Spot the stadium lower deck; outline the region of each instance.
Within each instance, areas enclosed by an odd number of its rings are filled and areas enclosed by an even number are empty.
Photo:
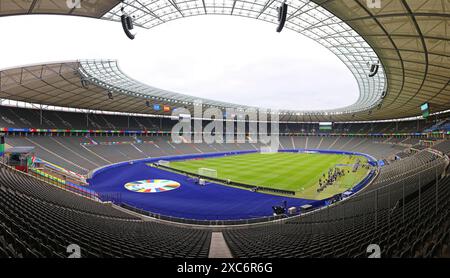
[[[141,210],[134,207],[119,207],[104,200],[116,201],[133,192],[124,188],[122,183],[148,179],[147,173],[161,170],[144,163],[125,163],[123,171],[97,172],[101,181],[91,187],[102,193],[92,195],[66,188],[44,179],[18,172],[2,164],[0,178],[1,218],[0,257],[65,257],[67,244],[76,242],[83,248],[85,257],[208,257],[213,231],[221,231],[233,257],[366,257],[367,242],[380,242],[385,257],[448,257],[450,180],[446,175],[450,143],[441,137],[405,135],[353,135],[343,134],[313,135],[280,135],[280,150],[295,149],[313,149],[357,152],[370,155],[387,165],[380,167],[374,180],[352,197],[306,214],[281,219],[274,223],[243,224],[236,226],[232,222],[215,221],[213,217],[201,217],[207,210],[210,216],[217,212],[231,220],[240,218],[247,213],[247,218],[269,214],[272,205],[288,200],[289,205],[300,206],[308,200],[240,189],[213,183],[202,188],[183,175],[181,187],[166,193],[138,194],[137,203],[141,202]],[[95,169],[126,161],[153,158],[251,150],[258,151],[263,145],[248,142],[240,144],[174,144],[168,135],[129,136],[103,133],[26,132],[17,130],[7,132],[6,140],[7,146],[33,146],[38,157],[84,176]],[[168,196],[174,196],[179,204],[172,216],[185,218],[185,224],[158,216],[161,212],[170,210],[175,199],[168,202]],[[154,214],[144,212],[147,197],[152,200]],[[174,180],[175,173],[165,171],[157,177]],[[197,199],[186,202],[186,189]],[[189,221],[197,219],[207,219],[213,230],[203,222]],[[230,195],[228,200],[223,199],[225,189]],[[122,194],[116,194],[118,186]],[[222,202],[216,203],[217,195]]]
[[[143,163],[124,166],[100,173],[92,181],[92,188],[101,195],[112,196],[112,200],[119,202],[157,214],[165,216],[195,220],[228,220],[251,219],[272,216],[272,206],[281,205],[285,201],[291,206],[299,207],[309,202],[306,200],[283,196],[276,196],[269,194],[253,192],[209,182],[204,186],[200,186],[191,178],[178,174],[169,172],[149,166]],[[154,178],[178,182],[182,186],[169,192],[145,193],[138,193],[127,190],[123,186],[129,181],[149,181]]]
[[[34,136],[7,136],[7,144],[11,146],[33,146],[39,157],[68,169],[85,175],[90,171],[103,166],[125,161],[142,159],[149,157],[159,157],[175,155],[210,153],[218,152],[254,150],[258,151],[263,145],[246,142],[242,144],[172,144],[170,136],[152,136],[146,137],[120,136],[98,136],[94,137],[58,135],[52,136]],[[332,136],[281,136],[280,141],[280,149],[313,149],[345,151],[353,151],[367,154],[380,159],[389,158],[403,151],[409,147],[391,143],[392,138],[372,137]],[[402,138],[414,143],[418,143],[419,139]]]
[[[205,186],[200,186],[197,179],[187,175],[152,166],[149,162],[125,163],[119,166],[104,169],[90,179],[90,189],[95,190],[102,200],[110,200],[118,204],[124,204],[167,217],[197,220],[234,220],[255,219],[273,216],[272,206],[300,207],[307,204],[319,206],[323,204],[317,201],[332,197],[349,189],[361,182],[368,173],[368,170],[362,167],[354,173],[349,171],[346,177],[342,177],[333,184],[329,184],[323,192],[318,192],[318,181],[322,177],[322,171],[330,169],[319,163],[311,180],[310,171],[301,165],[291,161],[291,171],[295,167],[297,174],[286,172],[281,175],[290,175],[290,177],[280,176],[280,187],[276,183],[277,173],[272,173],[275,182],[268,192],[263,190],[253,191],[259,185],[251,183],[261,177],[261,173],[240,167],[236,164],[233,171],[247,173],[247,177],[239,181],[252,186],[248,191],[237,186],[233,187],[209,180]],[[292,153],[266,154],[251,154],[234,154],[211,158],[198,158],[171,162],[172,167],[179,168],[180,163],[189,165],[195,162],[212,160],[216,161],[229,160],[234,161],[251,157],[265,156],[266,161],[274,164],[266,166],[265,173],[270,173],[269,168],[276,166],[283,171],[283,165],[277,163],[276,156],[286,159],[298,156],[297,161],[301,161],[306,164],[322,159],[326,162],[326,166],[338,166],[332,161],[349,161],[348,156],[342,155]],[[290,181],[292,191],[297,185],[297,192],[293,191],[294,195],[277,194],[277,189],[284,189],[281,181]],[[177,183],[178,187],[174,189],[165,187],[163,181],[170,183]],[[136,187],[126,188],[130,182]],[[144,190],[147,188],[151,189],[157,187],[154,191]],[[348,184],[338,184],[344,181]],[[266,186],[262,182],[259,186]],[[195,170],[191,173],[195,176]],[[301,171],[307,171],[308,175]]]
[[[295,197],[318,200],[327,198],[351,188],[365,178],[369,171],[368,167],[362,167],[368,164],[367,158],[363,156],[353,155],[322,153],[307,151],[292,150],[292,152],[264,153],[251,153],[211,158],[190,159],[170,162],[170,168],[198,175],[199,169],[205,169],[213,171],[219,180],[230,181],[273,189],[287,190],[293,192]],[[318,188],[323,185],[322,191]],[[330,178],[334,178],[333,183]]]
[[[220,258],[450,258],[450,0],[143,1],[143,0],[96,0],[96,1],[0,0],[0,20],[4,33],[1,64],[8,67],[0,70],[0,258],[218,258],[217,245],[225,251]],[[271,40],[278,56],[271,62],[268,52],[256,45],[249,62],[244,39],[239,39],[241,28],[234,30],[227,25],[214,27],[206,21],[192,32],[208,32],[198,37],[184,32],[180,38],[188,38],[189,44],[176,44],[176,51],[139,46],[139,43],[168,43],[155,32],[150,37],[141,36],[145,29],[159,28],[160,24],[207,14],[244,17],[275,24],[278,39]],[[249,131],[245,141],[236,144],[187,143],[192,133],[181,138],[185,143],[175,144],[171,137],[176,121],[202,127],[222,119],[234,124],[245,122],[248,131],[255,115],[243,115],[256,107],[260,124],[279,120],[279,153],[264,160],[254,153],[266,147],[264,144],[250,142],[256,134]],[[128,65],[152,62],[152,66],[162,66],[158,73],[177,87],[207,85],[211,99],[147,85],[125,74],[116,58],[135,57]],[[180,63],[180,52],[192,56],[191,43],[198,43],[201,52],[209,42],[216,43],[228,51],[220,51],[213,44],[208,49],[217,56],[197,55],[212,67],[224,70],[224,80],[212,80],[207,67],[195,67],[195,83],[170,70],[175,67],[169,61],[148,60],[152,55],[172,55]],[[335,80],[345,81],[337,69],[331,74],[321,71],[318,78],[305,78],[304,86],[295,86],[289,79],[289,71],[307,66],[309,71],[335,67],[331,59],[316,59],[315,47],[324,47],[352,76],[356,86],[341,87]],[[311,39],[315,44],[300,50],[312,58],[297,66],[299,52],[287,49],[289,32]],[[90,20],[82,32],[67,32],[68,39],[60,39],[66,29],[60,16],[71,16],[71,27]],[[46,56],[78,59],[17,66]],[[213,93],[219,85],[242,103],[223,102],[226,98]],[[246,62],[253,70],[238,77],[239,67],[228,61]],[[350,102],[347,94],[357,87],[358,97],[342,108],[339,103]],[[106,47],[113,56],[108,59],[86,60],[87,57],[107,54]],[[182,29],[170,28],[175,33],[160,32],[176,40]],[[233,89],[243,75],[243,95]],[[224,26],[234,33],[229,37],[218,29]],[[326,82],[330,89],[321,92],[317,84]],[[212,41],[209,34],[216,31],[222,40]],[[334,273],[348,270],[342,265],[330,269]],[[225,67],[216,62],[215,56],[227,59]],[[49,16],[44,28],[32,28]],[[264,91],[270,90],[277,95],[269,100]],[[272,108],[269,111],[258,106],[257,100]],[[296,151],[320,152],[320,157]],[[359,162],[345,156],[368,158]],[[76,53],[64,47],[69,41]],[[264,69],[264,76],[254,79]],[[52,33],[59,27],[58,37]]]

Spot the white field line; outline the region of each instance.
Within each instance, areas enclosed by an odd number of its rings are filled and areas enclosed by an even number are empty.
[[[131,145],[138,151],[141,153],[145,153],[143,151],[139,149],[139,148],[132,143]]]
[[[44,150],[59,158],[76,167],[87,172],[89,171],[89,170],[76,164],[71,161],[70,161],[59,155],[50,150],[26,137],[24,137],[26,140],[34,144]]]
[[[85,146],[83,145],[79,145],[88,151],[89,152],[101,159],[109,164],[110,164],[114,163],[108,160],[96,153],[91,150]]]
[[[193,147],[194,148],[200,153],[205,153],[203,151],[198,148],[195,144],[191,144]]]
[[[316,149],[320,149],[321,143],[322,145],[323,139],[325,137],[321,137],[321,141],[320,139],[318,146],[317,145]]]
[[[343,150],[344,150],[344,147],[350,143],[354,138],[352,136],[349,141],[348,141],[343,145],[342,145],[340,149]]]
[[[328,147],[328,149],[332,149],[332,148],[337,142],[340,138],[340,136],[338,136],[334,142]]]
[[[55,139],[51,137],[49,137],[51,140],[55,142],[62,147],[79,157],[85,160],[98,167],[102,166],[98,164],[81,155],[68,147],[61,143]]]
[[[357,150],[355,149],[361,145],[361,144],[366,142],[367,141],[366,137],[365,139],[361,141],[357,144],[352,147],[353,150]]]
[[[176,149],[176,147],[169,142],[171,141],[167,141],[168,145],[169,145],[174,149]]]

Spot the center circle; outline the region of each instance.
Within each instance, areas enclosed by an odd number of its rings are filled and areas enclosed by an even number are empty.
[[[130,191],[140,193],[154,193],[165,192],[173,190],[178,188],[182,185],[181,184],[175,181],[170,180],[156,179],[151,179],[147,180],[144,180],[129,182],[124,185],[125,188]]]

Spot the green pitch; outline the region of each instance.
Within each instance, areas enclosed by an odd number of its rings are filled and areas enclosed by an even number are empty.
[[[362,163],[367,164],[367,158],[360,156],[352,156],[336,154],[280,153],[270,154],[258,154],[233,155],[224,157],[170,162],[170,167],[173,168],[197,174],[199,168],[216,169],[218,178],[258,186],[295,191],[296,197],[301,198],[318,200],[330,197],[336,194],[341,193],[354,186],[368,174],[368,170],[361,167],[357,172],[352,173],[352,166],[358,158]],[[318,194],[317,190],[319,186],[318,180],[331,169],[335,167],[351,171],[344,176],[339,178],[334,184],[329,186],[323,191]],[[338,165],[349,165],[351,166],[336,166]]]

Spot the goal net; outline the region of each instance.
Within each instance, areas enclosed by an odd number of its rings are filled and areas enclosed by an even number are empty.
[[[170,166],[170,162],[165,160],[159,160],[158,163],[158,165],[165,166],[165,167],[169,167]]]
[[[262,146],[260,149],[260,153],[263,154],[273,154],[278,152],[278,149],[275,149],[270,146]]]
[[[198,171],[198,175],[203,176],[214,178],[217,178],[217,171],[215,169],[203,168],[199,168]]]

